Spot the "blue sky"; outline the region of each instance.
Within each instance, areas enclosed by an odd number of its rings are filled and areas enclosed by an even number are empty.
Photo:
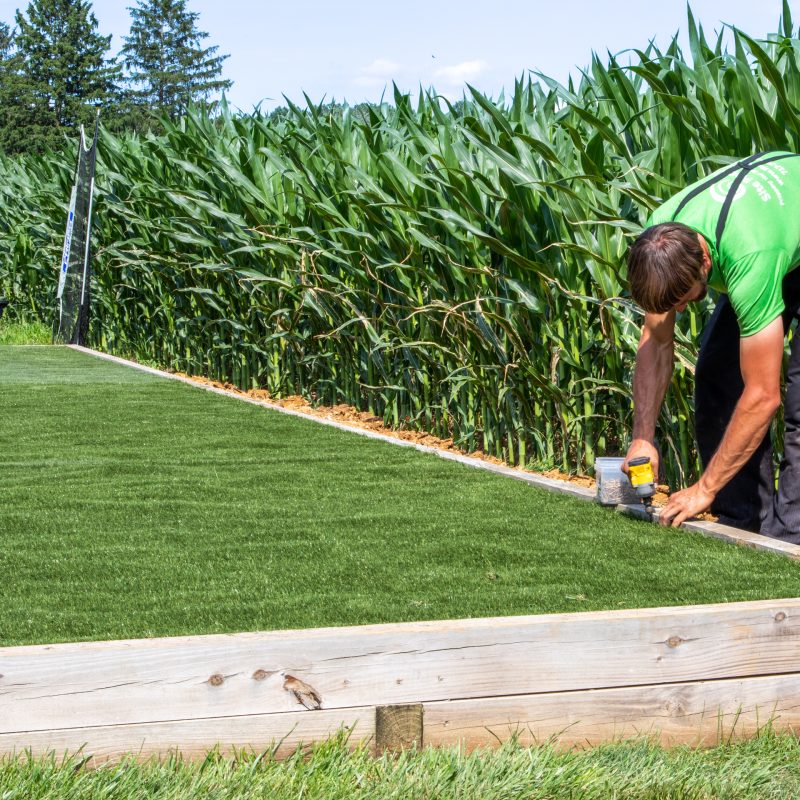
[[[405,92],[431,86],[450,98],[460,97],[466,80],[494,97],[516,77],[535,69],[563,81],[570,72],[588,64],[592,50],[618,52],[630,47],[643,48],[651,37],[665,45],[674,31],[685,31],[686,7],[684,0],[528,0],[408,0],[388,2],[381,0],[294,0],[290,2],[231,0],[188,0],[189,9],[200,13],[199,26],[210,34],[205,43],[219,45],[221,53],[229,54],[224,75],[235,82],[228,99],[245,111],[262,101],[265,111],[281,104],[283,94],[302,104],[303,90],[313,99],[377,100],[394,79]],[[776,29],[781,12],[780,0],[693,0],[692,9],[709,34],[728,22],[759,38]],[[127,9],[133,0],[94,0],[93,7],[102,34],[112,34],[112,52],[117,53],[131,21]],[[16,7],[27,8],[27,0],[0,0],[0,20],[12,23]],[[800,0],[789,2],[796,24],[800,24]]]

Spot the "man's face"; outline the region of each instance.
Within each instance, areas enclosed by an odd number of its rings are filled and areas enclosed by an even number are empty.
[[[708,289],[707,280],[708,282],[707,274],[703,273],[700,279],[696,281],[692,288],[683,295],[675,307],[676,312],[683,312],[689,303],[701,300],[706,296]]]
[[[675,307],[675,311],[679,312],[683,312],[689,303],[701,300],[706,296],[708,289],[708,276],[711,270],[711,259],[708,247],[703,237],[697,233],[697,238],[703,253],[703,258],[700,273],[700,277],[689,290],[680,299]]]

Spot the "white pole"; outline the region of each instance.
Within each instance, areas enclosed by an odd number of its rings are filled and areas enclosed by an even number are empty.
[[[92,218],[93,202],[93,195],[95,180],[95,170],[99,122],[100,110],[97,108],[92,148],[93,152],[91,166],[91,175],[89,191],[89,200],[86,224],[85,227],[85,245],[83,271],[83,277],[81,285],[81,295],[79,308],[83,307],[86,290],[86,286],[88,275]],[[85,142],[85,135],[82,127],[82,142]]]
[[[94,175],[90,182],[88,211],[86,223],[86,238],[83,269],[83,278],[81,286],[80,308],[83,306],[86,288],[89,259],[91,227],[93,202]]]

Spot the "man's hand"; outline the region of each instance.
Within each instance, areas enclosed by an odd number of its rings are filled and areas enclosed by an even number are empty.
[[[659,470],[659,452],[652,442],[642,439],[634,439],[629,447],[624,461],[622,466],[622,470],[626,475],[629,473],[628,466],[628,462],[633,459],[639,457],[649,457],[650,459],[656,481],[658,480]]]
[[[716,495],[701,486],[700,481],[687,488],[672,495],[667,504],[661,511],[658,519],[660,525],[677,527],[690,518],[709,509]]]

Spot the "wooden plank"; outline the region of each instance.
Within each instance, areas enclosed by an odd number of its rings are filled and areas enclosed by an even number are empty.
[[[258,753],[274,749],[277,757],[288,757],[298,748],[349,730],[349,744],[353,747],[364,741],[374,753],[375,729],[375,708],[359,708],[307,713],[291,713],[188,720],[38,731],[0,735],[0,754],[19,754],[28,750],[35,756],[43,756],[53,751],[59,757],[80,751],[82,757],[88,757],[91,765],[117,761],[130,753],[141,761],[153,757],[164,758],[179,751],[185,758],[202,758],[217,745],[225,755],[241,749]]]
[[[748,547],[786,556],[795,560],[800,559],[800,545],[794,544],[770,537],[717,523],[698,520],[692,520],[684,523],[681,527],[689,531],[700,533],[704,535]]]
[[[446,460],[450,460],[497,474],[526,482],[537,487],[563,494],[569,495],[576,499],[587,500],[595,500],[597,494],[594,489],[583,487],[569,481],[555,479],[520,469],[491,463],[471,456],[438,449],[434,449],[437,455]]]
[[[345,628],[0,648],[0,732],[24,731],[273,713],[306,709],[297,681],[304,683],[323,709],[399,704],[784,673],[797,670],[800,647],[800,598],[702,606],[381,625]]]
[[[774,554],[786,556],[794,560],[800,560],[800,545],[789,543],[770,537],[717,523],[700,520],[691,520],[683,523],[680,527],[685,530],[739,545],[770,552]],[[648,521],[657,521],[659,510],[655,511],[655,520],[651,520],[648,514],[641,505],[621,504],[616,506],[616,510],[624,515]]]
[[[711,746],[731,738],[753,736],[769,722],[775,730],[800,730],[800,675],[783,675],[735,680],[695,682],[668,685],[425,703],[423,745],[432,746],[493,747],[515,735],[524,746],[550,740],[560,747],[590,746],[644,734],[664,745]],[[350,745],[365,741],[375,753],[377,708],[349,709],[160,722],[0,734],[0,753],[13,754],[30,750],[34,756],[80,752],[94,765],[117,760],[130,753],[139,758],[164,757],[177,751],[187,758],[201,758],[215,746],[228,755],[238,748],[260,752],[274,748],[278,758],[290,755],[297,747],[325,739],[345,729],[350,731]]]
[[[551,740],[561,747],[590,746],[647,734],[663,745],[712,746],[729,738],[753,736],[772,719],[775,730],[800,730],[800,674],[735,680],[697,682],[516,697],[451,701],[425,704],[424,744],[436,746],[492,747],[516,734],[524,746]]]

